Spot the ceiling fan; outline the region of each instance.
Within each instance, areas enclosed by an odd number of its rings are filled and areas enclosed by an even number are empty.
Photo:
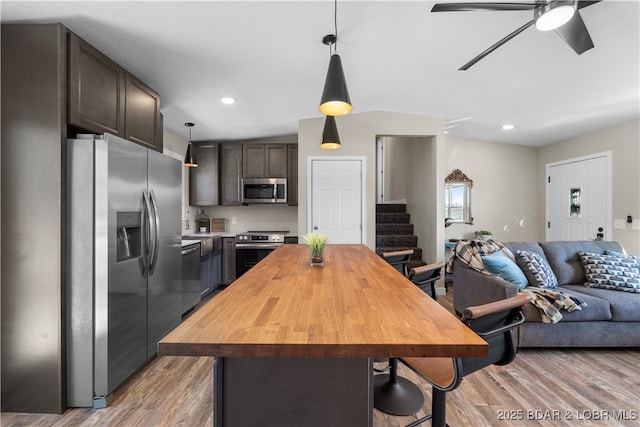
[[[539,0],[535,3],[502,3],[498,2],[486,3],[442,3],[434,5],[431,12],[487,11],[508,11],[533,10],[533,19],[499,41],[462,66],[458,70],[466,70],[495,50],[534,24],[541,31],[553,30],[579,55],[595,46],[578,10],[589,6],[602,0],[591,0],[587,1],[579,0]]]

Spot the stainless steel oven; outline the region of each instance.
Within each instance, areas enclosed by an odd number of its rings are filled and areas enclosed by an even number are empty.
[[[250,231],[236,235],[236,277],[239,277],[276,249],[284,244],[284,238],[288,231]]]

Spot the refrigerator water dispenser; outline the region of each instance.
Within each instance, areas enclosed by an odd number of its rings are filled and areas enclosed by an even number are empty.
[[[141,211],[135,211],[133,212],[117,212],[117,245],[116,258],[117,262],[140,257],[141,255]]]

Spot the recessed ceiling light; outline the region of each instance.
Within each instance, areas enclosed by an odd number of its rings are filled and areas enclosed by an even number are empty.
[[[230,104],[234,104],[236,101],[236,99],[232,97],[225,97],[221,99],[221,101],[222,103],[230,105]]]
[[[502,129],[505,130],[510,130],[514,129],[514,125],[510,124],[506,124],[502,126]]]

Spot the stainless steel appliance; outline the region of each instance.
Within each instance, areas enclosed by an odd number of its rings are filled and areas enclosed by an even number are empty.
[[[201,301],[200,290],[200,242],[187,244],[182,246],[182,273],[181,277],[182,281],[181,294],[181,313],[183,314],[191,309]]]
[[[92,135],[67,141],[67,309],[67,402],[70,407],[105,407],[112,392],[156,353],[157,342],[181,322],[181,238],[180,231],[181,181],[181,162],[109,134],[100,137]]]
[[[222,249],[222,237],[218,236],[204,237],[196,235],[184,236],[190,239],[200,239],[200,296],[203,297],[218,287],[222,283],[221,271]]]
[[[283,245],[285,241],[285,235],[289,233],[288,231],[250,231],[236,235],[236,276],[239,277],[277,248]]]
[[[246,204],[259,203],[287,203],[287,178],[242,178],[242,203]]]

